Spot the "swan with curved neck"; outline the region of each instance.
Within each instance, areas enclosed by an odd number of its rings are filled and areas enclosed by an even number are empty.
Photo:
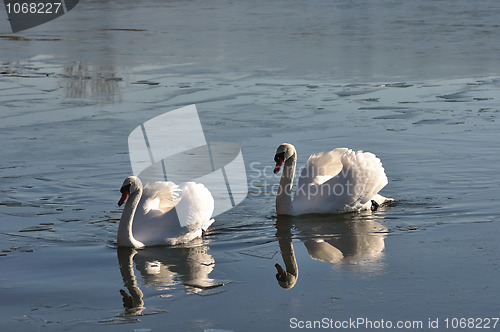
[[[394,199],[383,197],[377,193],[388,183],[384,169],[379,159],[372,153],[360,151],[355,151],[345,148],[339,148],[326,152],[311,155],[302,171],[298,181],[297,189],[292,200],[292,189],[297,160],[296,148],[290,143],[283,143],[278,148],[274,158],[276,165],[274,171],[275,175],[283,168],[278,192],[276,198],[276,211],[278,215],[297,215],[313,213],[337,213],[357,211],[369,209],[376,209],[379,205],[391,202]]]
[[[150,186],[143,188],[141,180],[137,177],[131,176],[126,178],[120,190],[122,196],[118,203],[119,207],[125,203],[118,228],[117,239],[118,246],[138,248],[146,246],[163,245],[171,245],[188,242],[200,236],[214,221],[211,217],[214,209],[214,200],[210,192],[204,185],[191,182],[187,182],[182,190],[182,199],[176,199],[178,187],[170,182],[157,182]]]
[[[276,165],[274,171],[275,174],[279,172],[283,165],[283,172],[280,181],[279,190],[276,199],[276,211],[278,215],[294,215],[294,208],[292,202],[292,189],[297,160],[297,156],[295,148],[292,144],[284,143],[278,147],[274,160],[275,158]]]
[[[119,206],[126,202],[119,224],[117,236],[117,242],[118,246],[131,247],[136,248],[145,246],[143,243],[135,239],[132,230],[132,226],[137,207],[141,198],[143,189],[142,187],[142,183],[138,177],[128,177],[124,182],[120,190],[122,195],[118,203]]]

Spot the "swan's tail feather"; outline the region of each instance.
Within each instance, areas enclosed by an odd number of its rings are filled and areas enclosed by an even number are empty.
[[[394,202],[394,198],[391,198],[385,197],[379,194],[377,194],[371,199],[374,200],[379,206],[389,205]]]
[[[216,220],[212,218],[210,219],[206,222],[203,224],[201,228],[203,232],[207,231],[208,227]]]
[[[211,219],[214,208],[214,200],[210,192],[203,184],[191,182],[187,182],[182,189],[182,197],[176,207],[177,215],[178,215],[181,226],[186,226],[193,230],[199,229],[200,230],[206,230],[215,220]]]
[[[388,182],[388,180],[381,162],[373,153],[360,151],[355,151],[349,150],[342,158],[343,169],[339,175],[343,176],[343,180],[351,189],[352,195],[348,195],[350,199],[346,201],[346,208],[354,210],[361,208],[373,199],[377,194]]]

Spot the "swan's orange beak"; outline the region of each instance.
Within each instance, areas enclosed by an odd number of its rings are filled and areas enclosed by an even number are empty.
[[[129,195],[128,192],[124,191],[123,190],[122,195],[119,201],[118,202],[118,206],[120,206],[124,204],[124,203],[127,199]]]
[[[286,272],[285,271],[277,262],[275,265],[275,266],[277,270],[277,278],[280,277],[286,276]]]
[[[274,174],[276,174],[280,171],[281,167],[283,164],[284,160],[282,159],[277,159],[276,161],[276,165],[274,169]]]

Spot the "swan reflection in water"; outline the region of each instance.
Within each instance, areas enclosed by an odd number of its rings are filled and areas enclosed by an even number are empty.
[[[331,263],[341,266],[348,266],[364,272],[378,272],[384,267],[381,261],[385,244],[385,238],[389,230],[377,220],[381,220],[368,213],[351,213],[340,215],[306,215],[298,217],[278,216],[276,224],[278,241],[285,268],[278,264],[274,264],[277,270],[276,278],[280,286],[287,289],[294,287],[298,278],[299,271],[292,242],[293,238],[292,227],[298,231],[295,237],[301,239],[305,246],[309,255],[313,259]]]
[[[117,247],[118,260],[123,281],[128,293],[124,289],[120,290],[127,315],[140,315],[144,309],[143,295],[135,274],[135,270],[140,271],[145,287],[152,287],[157,290],[162,291],[168,290],[181,283],[185,286],[186,293],[190,294],[225,285],[222,282],[209,278],[209,274],[213,271],[215,264],[213,257],[208,252],[210,247],[197,243],[203,241],[200,239],[185,246],[161,247],[150,247],[142,249],[138,249],[123,247]]]

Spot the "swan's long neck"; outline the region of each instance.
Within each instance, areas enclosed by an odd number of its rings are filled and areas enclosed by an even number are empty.
[[[298,265],[295,257],[293,245],[291,237],[286,238],[279,238],[279,245],[282,257],[286,268],[286,272],[292,275],[296,278],[298,278]]]
[[[292,156],[285,161],[282,175],[280,180],[280,184],[277,195],[276,200],[276,211],[278,215],[293,215],[294,211],[292,201],[292,190],[293,182],[296,166],[297,156],[295,152]]]
[[[293,237],[291,231],[291,226],[290,219],[285,219],[278,217],[276,224],[277,231],[276,236],[278,238],[280,250],[286,270],[286,280],[279,281],[279,284],[284,288],[292,288],[296,284],[298,277],[298,266],[295,255],[292,241]]]
[[[125,204],[119,224],[117,238],[117,242],[118,246],[133,247],[135,248],[144,246],[143,244],[135,239],[132,232],[132,225],[136,210],[139,202],[142,195],[142,188],[141,190],[136,191],[129,196]]]
[[[124,282],[124,286],[128,289],[132,298],[132,308],[138,309],[136,314],[142,313],[142,309],[144,309],[143,294],[138,285],[137,280],[135,276],[134,270],[133,259],[137,252],[135,249],[125,248],[118,248],[117,252],[120,269],[121,274]]]

